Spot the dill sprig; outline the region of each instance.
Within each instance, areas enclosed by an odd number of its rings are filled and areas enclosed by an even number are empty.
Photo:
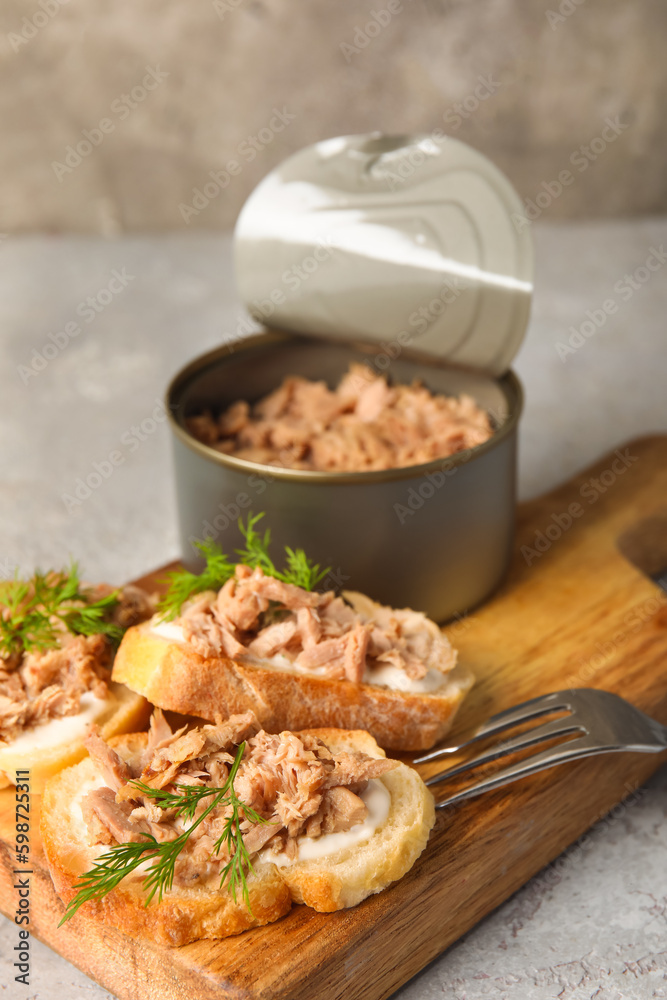
[[[268,552],[271,542],[270,529],[267,528],[263,535],[255,530],[255,524],[266,515],[260,512],[256,515],[249,515],[246,526],[239,519],[239,528],[246,542],[245,548],[236,550],[240,562],[253,568],[259,567],[267,574],[287,583],[301,587],[310,591],[326,576],[331,567],[321,568],[310,560],[303,549],[294,550],[285,545],[286,567],[281,571],[276,568]]]
[[[81,876],[75,887],[78,893],[69,903],[59,926],[71,918],[85,902],[102,898],[143,862],[152,861],[143,882],[143,887],[147,892],[146,907],[157,894],[159,902],[173,886],[176,860],[194,831],[215,809],[231,807],[231,814],[225,821],[223,832],[214,845],[213,853],[217,855],[225,847],[229,858],[221,873],[220,888],[227,883],[236,903],[238,888],[247,907],[251,913],[247,876],[253,870],[249,854],[243,841],[240,825],[243,817],[252,823],[267,823],[265,819],[240,801],[234,789],[234,782],[246,745],[244,741],[239,746],[227,779],[222,787],[200,786],[182,786],[176,793],[154,788],[139,781],[131,782],[141,795],[151,798],[163,810],[175,810],[174,816],[182,818],[191,825],[174,840],[159,842],[150,834],[143,834],[145,839],[139,842],[118,844],[97,859],[92,869]],[[212,800],[203,812],[195,819],[199,804],[210,795]]]
[[[284,582],[292,583],[311,592],[330,570],[329,566],[321,571],[319,564],[312,563],[306,555],[303,549],[293,550],[286,545],[287,569],[280,577]]]
[[[170,621],[177,617],[184,603],[193,597],[208,590],[218,591],[234,574],[234,565],[223,552],[221,548],[211,540],[194,543],[207,564],[201,574],[194,574],[184,569],[172,571],[161,581],[168,584],[168,591],[158,604],[158,611],[163,621]]]
[[[122,638],[124,630],[121,626],[108,620],[108,616],[118,604],[118,592],[114,592],[92,603],[66,611],[58,615],[71,633],[88,636],[96,634],[102,634],[117,642]]]
[[[246,526],[239,518],[239,528],[245,540],[245,548],[237,549],[236,553],[239,557],[238,561],[252,568],[260,567],[266,575],[282,579],[281,575],[275,566],[268,552],[271,541],[271,535],[269,527],[265,530],[263,535],[255,530],[255,525],[264,517],[264,513],[259,513],[255,515],[249,514]]]
[[[329,568],[322,569],[308,558],[303,549],[293,549],[285,546],[286,564],[282,571],[277,568],[269,553],[271,535],[268,527],[262,535],[255,527],[265,513],[248,514],[246,525],[241,518],[237,524],[245,542],[244,547],[236,550],[237,561],[232,561],[226,556],[221,547],[211,540],[194,544],[207,562],[202,574],[194,574],[186,570],[175,570],[164,579],[169,588],[157,607],[162,620],[169,621],[177,618],[184,603],[198,594],[208,590],[218,590],[234,575],[235,565],[241,563],[253,568],[260,567],[265,574],[310,591],[328,574]]]
[[[122,638],[123,628],[109,620],[110,614],[118,603],[118,592],[113,593],[94,601],[81,585],[77,563],[72,563],[67,571],[36,572],[29,580],[14,579],[0,583],[0,657],[8,658],[16,654],[35,651],[41,652],[60,645],[61,631],[59,623],[75,635],[103,634],[116,643]]]
[[[239,818],[241,809],[246,819],[252,823],[266,824],[268,822],[249,806],[243,804],[236,795],[234,787],[234,779],[240,765],[244,745],[243,743],[230,770],[230,774],[225,785],[229,787],[229,796],[232,807],[232,815],[226,819],[223,832],[214,845],[214,852],[217,856],[224,846],[229,859],[222,870],[220,884],[221,889],[227,882],[235,903],[237,902],[237,888],[241,890],[243,901],[252,916],[247,879],[247,873],[254,873],[249,854],[245,845],[240,828]]]

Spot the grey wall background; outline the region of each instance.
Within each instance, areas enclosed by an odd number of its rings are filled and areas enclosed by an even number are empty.
[[[667,103],[667,5],[658,0],[286,0],[196,0],[3,0],[0,18],[0,229],[6,232],[45,230],[103,233],[190,228],[214,229],[231,225],[249,191],[282,158],[306,144],[333,135],[379,129],[389,132],[444,130],[492,157],[544,218],[587,217],[658,212],[667,208],[667,134],[660,113]],[[232,159],[238,168],[204,205],[192,212],[195,187],[200,189]],[[566,169],[572,178],[559,192],[558,175]]]

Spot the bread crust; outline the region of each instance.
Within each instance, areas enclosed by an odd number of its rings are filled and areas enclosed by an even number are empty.
[[[54,747],[36,748],[31,751],[14,749],[12,743],[0,747],[0,788],[13,783],[16,769],[29,769],[31,793],[40,794],[49,778],[79,761],[87,755],[82,736],[73,740],[68,740]],[[143,728],[148,724],[151,707],[142,695],[118,683],[110,683],[109,709],[96,719],[101,735],[104,739]]]
[[[472,676],[460,667],[452,671],[450,683],[437,694],[415,694],[342,680],[334,680],[239,662],[225,657],[205,658],[195,651],[190,644],[170,640],[154,634],[147,624],[128,629],[117,652],[112,676],[162,708],[211,720],[252,709],[267,732],[297,731],[308,727],[327,727],[368,730],[381,746],[394,750],[421,750],[430,748],[442,739],[450,727],[459,705],[472,684]]]
[[[367,843],[349,847],[316,861],[298,862],[281,868],[269,862],[257,862],[248,878],[252,915],[239,897],[236,903],[227,889],[208,884],[190,888],[175,887],[159,901],[155,899],[145,908],[140,875],[130,876],[101,900],[86,902],[79,911],[82,916],[100,918],[133,937],[143,936],[176,947],[201,938],[222,938],[277,920],[289,911],[293,902],[303,902],[320,911],[328,912],[354,905],[404,875],[423,851],[435,819],[434,799],[415,771],[401,763],[381,778],[392,795],[389,815]],[[53,777],[47,784],[42,802],[40,835],[56,891],[66,904],[75,896],[78,877],[91,868],[98,854],[108,849],[88,846],[85,828],[75,822],[72,802],[84,783],[101,779],[95,762],[89,757]],[[360,750],[374,757],[386,756],[368,733],[322,729],[310,730],[334,750]],[[146,746],[147,733],[112,738],[108,743],[127,760]]]
[[[329,912],[356,905],[369,895],[379,892],[392,882],[397,881],[410,869],[423,850],[435,821],[435,809],[433,796],[415,770],[403,764],[383,775],[382,780],[391,793],[392,805],[387,820],[361,852],[347,849],[325,859],[292,864],[283,871],[294,902],[304,903],[321,912]],[[371,735],[363,731],[348,732],[334,729],[314,729],[308,731],[321,739],[335,753],[344,750],[361,751],[372,757],[386,757]]]

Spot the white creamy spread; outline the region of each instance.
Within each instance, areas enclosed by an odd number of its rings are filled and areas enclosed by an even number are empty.
[[[391,664],[374,667],[370,672],[367,668],[362,678],[364,683],[370,684],[404,692],[420,694],[433,692],[442,688],[448,683],[448,677],[439,670],[434,668],[428,669],[426,675],[420,679],[414,679],[409,677],[406,672]]]
[[[271,668],[304,676],[312,676],[324,678],[327,676],[325,667],[304,668],[283,653],[278,653],[270,657],[254,657],[250,655],[243,658],[243,662],[254,666],[266,668]]]
[[[362,678],[362,683],[410,693],[430,693],[440,689],[448,683],[448,677],[439,670],[432,667],[422,679],[412,679],[401,669],[391,664],[366,669]],[[303,668],[289,659],[286,655],[279,653],[269,658],[244,658],[244,662],[261,667],[268,667],[301,675],[327,678],[326,668]]]
[[[150,631],[154,634],[171,641],[184,642],[184,635],[182,627],[173,622],[160,622],[158,617],[151,619],[150,627]]]
[[[364,821],[343,832],[326,834],[316,838],[302,836],[297,839],[297,855],[295,859],[289,858],[285,853],[275,854],[266,849],[259,853],[259,861],[270,862],[282,868],[297,861],[308,861],[322,859],[343,850],[368,841],[376,831],[387,819],[391,803],[391,794],[381,779],[371,779],[366,789],[360,796],[368,810],[368,815]]]
[[[77,741],[85,736],[91,723],[109,709],[112,702],[111,698],[99,699],[90,692],[85,692],[80,699],[81,711],[73,715],[57,717],[25,731],[11,741],[12,751],[22,751],[27,753],[37,750],[47,750],[59,745]]]
[[[422,694],[435,692],[448,684],[448,676],[435,668],[430,668],[422,679],[412,679],[401,669],[391,664],[387,665],[366,669],[361,682],[371,685],[408,693]],[[244,663],[265,668],[270,668],[306,676],[327,678],[326,668],[305,668],[300,666],[283,653],[278,653],[271,657],[260,658],[249,656],[243,658]],[[174,622],[161,622],[155,617],[150,624],[150,631],[166,640],[180,642],[185,642],[183,628]]]
[[[90,792],[94,790],[105,786],[105,780],[99,775],[94,777],[83,782],[78,789],[76,794],[70,802],[70,812],[72,823],[72,839],[82,839],[87,842],[88,833],[88,829],[83,817],[82,808],[81,804],[84,797]]]

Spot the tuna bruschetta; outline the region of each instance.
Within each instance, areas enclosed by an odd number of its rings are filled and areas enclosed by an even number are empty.
[[[115,648],[125,629],[150,616],[154,609],[148,595],[135,586],[116,591],[105,584],[90,588],[80,583],[75,566],[66,571],[35,575],[27,581],[16,579],[0,584],[0,780],[3,784],[16,783],[17,769],[29,781],[32,792],[39,792],[48,776],[85,756],[83,741],[91,722],[97,722],[106,736],[137,729],[148,719],[148,705],[143,697],[110,679]]]
[[[271,734],[261,730],[251,712],[218,723],[172,732],[158,709],[152,720],[150,732],[116,737],[107,743],[93,733],[86,742],[91,756],[49,781],[43,798],[41,828],[42,840],[56,890],[68,905],[64,920],[78,912],[102,919],[133,936],[145,934],[152,940],[176,946],[201,938],[222,938],[281,918],[295,901],[325,912],[352,906],[405,875],[423,851],[435,818],[433,798],[416,772],[406,765],[389,759],[367,733],[329,729]]]
[[[160,707],[212,720],[251,709],[269,732],[331,726],[366,729],[385,748],[409,750],[429,748],[443,737],[472,681],[468,672],[456,667],[456,652],[434,622],[418,611],[385,607],[356,592],[336,593],[311,589],[319,567],[309,569],[305,554],[288,550],[288,571],[278,571],[260,544],[252,517],[244,530],[250,541],[235,565],[213,545],[202,547],[209,564],[200,578],[189,574],[176,575],[161,613],[125,634],[116,658],[112,676]],[[289,573],[289,565],[300,571]]]

